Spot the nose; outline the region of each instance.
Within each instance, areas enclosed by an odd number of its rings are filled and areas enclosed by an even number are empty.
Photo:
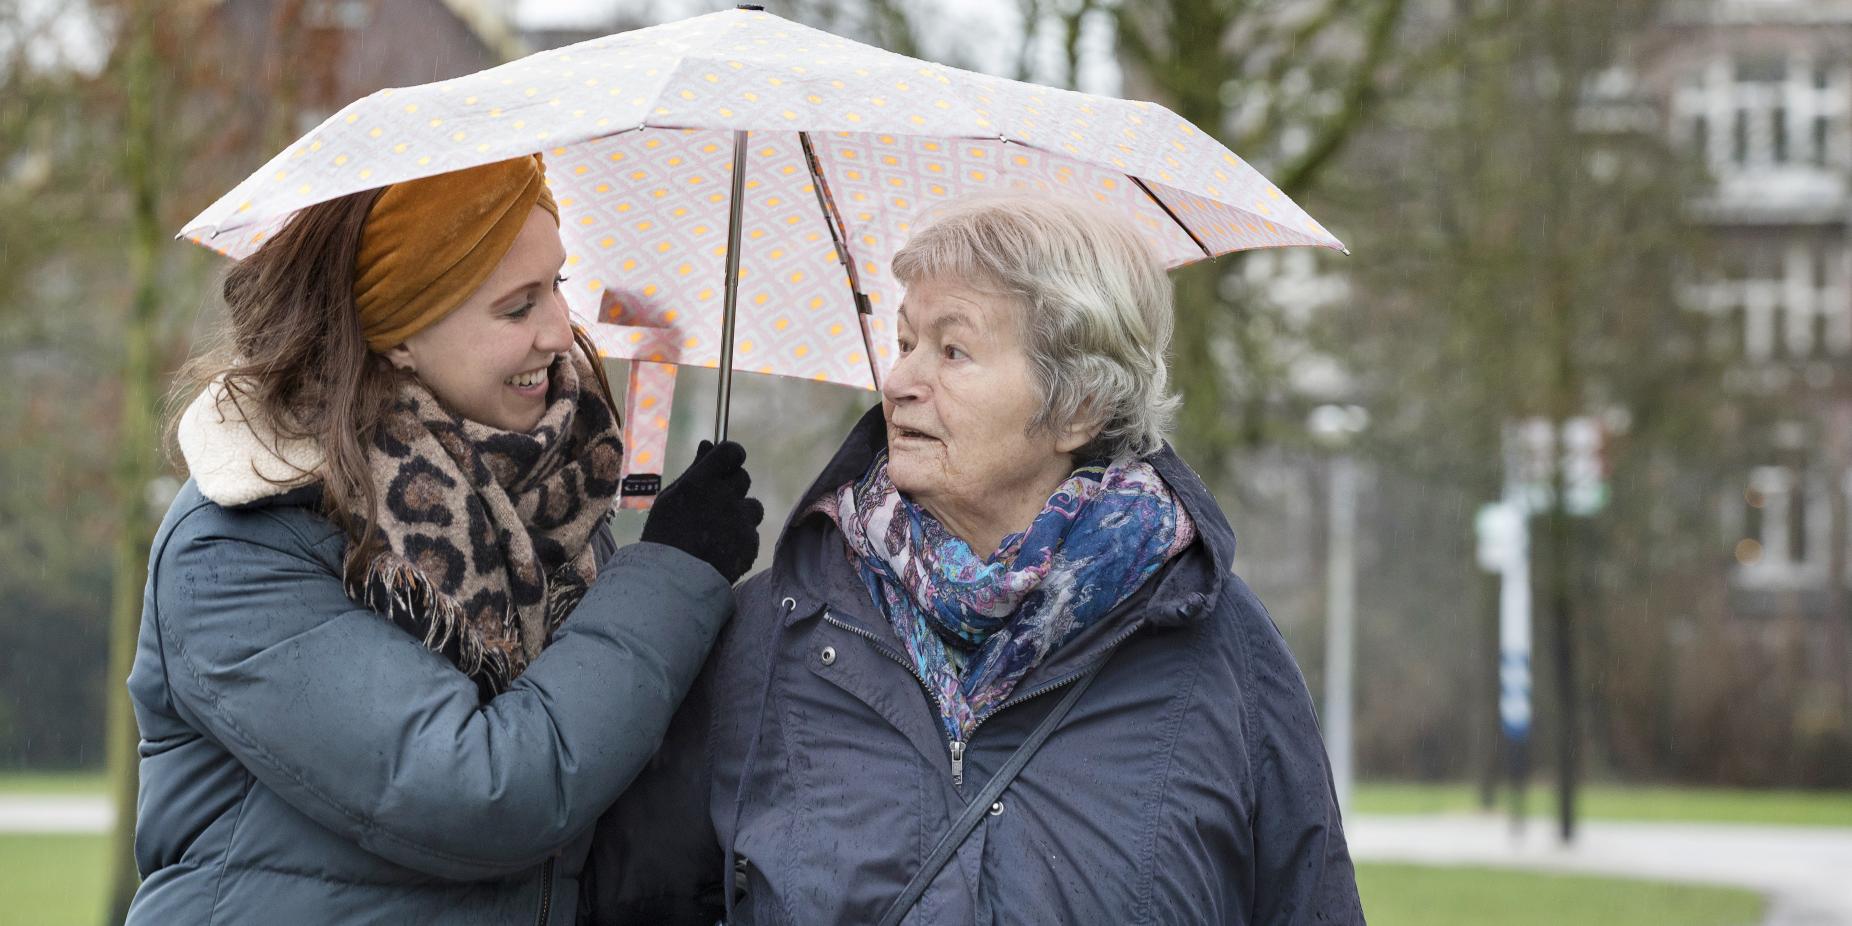
[[[925,398],[925,378],[922,374],[918,358],[921,352],[917,350],[901,355],[882,381],[882,395],[887,402],[898,404],[910,401],[917,401]]]
[[[535,341],[536,352],[563,353],[569,350],[573,342],[570,314],[563,296],[557,292],[550,292],[544,297],[542,317]]]

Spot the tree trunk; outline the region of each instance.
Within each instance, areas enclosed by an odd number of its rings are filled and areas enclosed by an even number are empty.
[[[114,555],[109,674],[107,678],[109,782],[116,815],[108,859],[110,867],[106,923],[122,923],[138,883],[133,841],[138,780],[138,735],[124,685],[135,655],[148,553],[154,527],[147,490],[158,464],[155,339],[161,299],[157,254],[166,239],[159,218],[159,180],[155,166],[155,68],[153,4],[144,0],[133,7],[124,71],[127,117],[123,143],[123,174],[132,197],[132,232],[128,265],[132,294],[122,329],[121,403],[113,484],[119,516]]]

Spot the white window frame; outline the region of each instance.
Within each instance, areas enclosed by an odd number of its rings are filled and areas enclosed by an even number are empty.
[[[1699,124],[1703,126],[1705,161],[1718,177],[1747,172],[1799,169],[1834,171],[1849,167],[1848,125],[1852,120],[1852,68],[1845,62],[1795,52],[1784,57],[1785,74],[1781,81],[1738,81],[1738,57],[1718,54],[1673,91],[1672,103],[1674,137],[1683,144],[1693,143]],[[1787,141],[1785,158],[1776,160],[1774,148],[1774,114],[1780,110]],[[1747,114],[1745,152],[1737,158],[1735,134],[1739,111]],[[1815,120],[1823,115],[1827,121],[1824,140],[1817,138]],[[1826,86],[1817,86],[1818,68],[1825,68]]]
[[[1757,242],[1754,246],[1778,247],[1775,276],[1753,276],[1743,279],[1713,279],[1687,286],[1686,299],[1689,307],[1719,317],[1739,306],[1743,311],[1741,339],[1744,358],[1752,362],[1818,359],[1822,354],[1833,357],[1852,355],[1852,249],[1828,239],[1797,237],[1778,244]]]
[[[1760,529],[1751,535],[1743,509],[1747,504],[1740,496],[1735,501],[1740,535],[1761,544],[1761,556],[1756,562],[1737,565],[1736,583],[1743,588],[1768,589],[1819,588],[1827,584],[1832,531],[1831,500],[1828,495],[1828,480],[1817,474],[1807,474],[1787,466],[1773,465],[1755,467],[1749,473],[1748,488],[1762,496]],[[1790,546],[1792,494],[1797,485],[1806,487],[1801,529],[1805,532],[1805,558],[1797,558]]]

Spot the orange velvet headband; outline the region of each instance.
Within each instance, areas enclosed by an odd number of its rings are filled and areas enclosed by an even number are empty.
[[[384,352],[446,316],[480,287],[510,248],[536,204],[558,219],[558,208],[544,182],[544,164],[538,154],[394,184],[377,197],[365,223],[356,264],[354,292],[363,335],[372,351]]]

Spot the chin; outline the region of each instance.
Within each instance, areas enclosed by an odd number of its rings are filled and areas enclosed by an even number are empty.
[[[933,484],[930,474],[915,461],[908,459],[905,453],[898,456],[889,456],[888,477],[898,491],[912,495],[925,491],[929,491]]]

